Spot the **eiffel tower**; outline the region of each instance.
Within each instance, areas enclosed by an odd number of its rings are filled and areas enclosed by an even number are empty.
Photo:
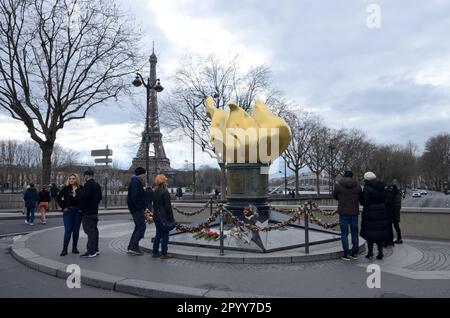
[[[130,169],[133,170],[137,167],[146,167],[146,155],[149,155],[149,164],[148,175],[154,176],[161,173],[168,176],[174,174],[175,172],[170,166],[170,161],[167,157],[164,148],[162,140],[162,134],[160,130],[157,96],[157,92],[154,87],[157,82],[159,83],[156,74],[156,69],[157,59],[154,48],[149,60],[150,64],[150,77],[146,85],[145,83],[144,85],[147,91],[147,108],[146,112],[147,116],[146,121],[146,126],[142,135],[141,143],[139,149],[135,158],[133,158],[132,165]],[[152,157],[149,152],[152,147],[154,150]]]

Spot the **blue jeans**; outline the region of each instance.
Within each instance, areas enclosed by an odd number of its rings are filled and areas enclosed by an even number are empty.
[[[128,250],[139,250],[139,242],[144,236],[146,228],[146,222],[143,210],[140,210],[136,211],[131,211],[131,215],[132,215],[135,226],[134,230],[130,239],[129,245],[128,246]]]
[[[31,223],[35,222],[34,221],[35,215],[35,206],[31,207],[27,207],[27,221]]]
[[[63,219],[65,232],[64,235],[64,244],[63,246],[64,250],[67,250],[71,237],[73,239],[72,243],[73,247],[76,247],[78,242],[80,229],[82,220],[80,210],[77,208],[69,208],[67,212],[63,212]]]
[[[154,221],[156,228],[156,235],[154,239],[153,248],[153,253],[158,253],[160,242],[161,244],[161,253],[162,255],[166,255],[168,250],[169,232],[169,231],[163,229],[161,222],[162,221],[156,220]]]
[[[344,252],[345,255],[350,255],[348,238],[349,230],[349,225],[351,231],[352,249],[352,253],[358,254],[359,248],[358,220],[358,215],[351,216],[343,215],[339,216],[341,235],[341,239]]]

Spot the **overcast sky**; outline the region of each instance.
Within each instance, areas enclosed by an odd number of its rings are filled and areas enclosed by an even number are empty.
[[[191,0],[120,0],[121,6],[133,14],[146,35],[143,46],[150,55],[153,39],[159,60],[158,74],[167,92],[172,87],[168,78],[173,75],[179,61],[189,54],[229,56],[240,53],[242,66],[267,64],[273,72],[273,80],[289,99],[295,100],[298,104],[321,115],[328,126],[335,128],[360,128],[377,143],[403,143],[412,140],[421,147],[429,136],[442,132],[450,132],[450,18],[450,0],[354,1],[245,0],[209,1]],[[125,100],[119,105],[110,104],[97,108],[86,120],[67,127],[59,135],[59,144],[79,151],[83,160],[89,162],[89,149],[102,148],[107,144],[114,150],[114,157],[123,168],[128,168],[139,144],[130,132],[133,107]],[[181,141],[164,144],[173,167],[180,168],[192,155],[191,148]],[[0,113],[0,122],[3,138],[27,139],[26,129],[9,119],[5,113]],[[374,12],[367,9],[370,4],[379,4],[381,17],[380,28],[369,28],[367,22]],[[198,163],[215,163],[207,155],[197,156]],[[135,100],[145,102],[144,96],[137,95]]]

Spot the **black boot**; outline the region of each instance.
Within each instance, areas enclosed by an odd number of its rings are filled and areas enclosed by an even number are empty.
[[[60,256],[66,256],[67,254],[67,248],[63,248],[62,252],[61,252]]]
[[[79,252],[77,248],[77,246],[73,246],[72,251],[73,254],[79,254]]]
[[[365,256],[367,259],[372,259],[373,258],[373,254],[374,253],[370,252]]]
[[[384,256],[383,252],[379,252],[376,258],[379,260],[382,260]]]

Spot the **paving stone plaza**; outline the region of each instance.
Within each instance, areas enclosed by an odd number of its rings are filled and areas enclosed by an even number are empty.
[[[450,243],[440,241],[405,239],[405,243],[387,251],[383,261],[368,261],[363,254],[355,261],[345,262],[337,258],[341,252],[340,242],[332,242],[320,247],[311,246],[310,256],[306,256],[301,249],[264,254],[255,261],[255,254],[235,251],[226,251],[225,256],[220,257],[217,249],[208,250],[181,246],[170,246],[170,250],[177,257],[169,260],[153,259],[149,252],[141,257],[126,255],[126,248],[133,227],[128,216],[124,214],[116,220],[102,222],[99,227],[101,256],[94,259],[80,259],[78,255],[70,254],[63,259],[56,253],[60,248],[60,240],[63,234],[63,227],[54,227],[16,238],[12,246],[11,253],[16,260],[37,271],[61,278],[61,285],[65,283],[67,265],[78,264],[81,268],[81,280],[83,284],[132,295],[156,297],[370,297],[450,297]],[[378,264],[381,269],[381,288],[368,288],[366,283],[369,275],[366,268],[371,264]],[[145,239],[141,241],[141,248],[148,250],[155,231],[153,226],[148,226]],[[80,242],[81,246],[85,243],[86,237],[81,233]]]

